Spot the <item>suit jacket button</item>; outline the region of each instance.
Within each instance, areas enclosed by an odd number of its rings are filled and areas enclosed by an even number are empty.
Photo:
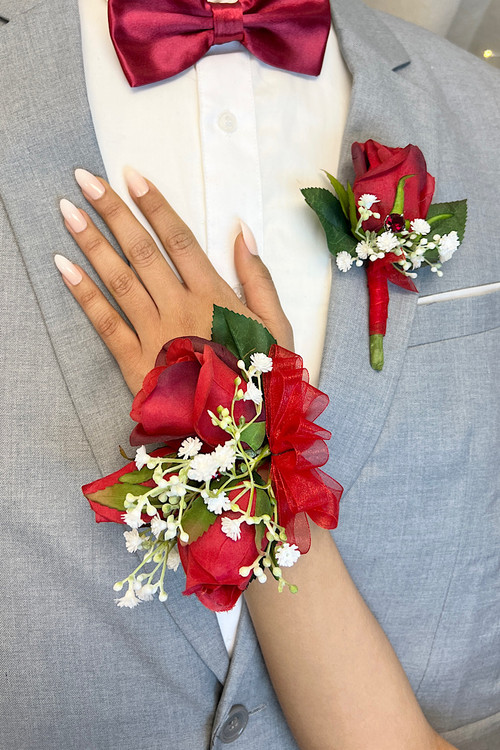
[[[247,709],[242,705],[234,705],[231,709],[219,732],[219,737],[222,743],[230,743],[236,740],[243,732],[248,722],[249,715]]]

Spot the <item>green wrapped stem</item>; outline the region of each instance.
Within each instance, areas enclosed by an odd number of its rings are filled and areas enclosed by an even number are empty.
[[[371,334],[370,337],[370,362],[371,366],[374,370],[381,371],[383,367],[384,362],[383,345],[383,334]]]

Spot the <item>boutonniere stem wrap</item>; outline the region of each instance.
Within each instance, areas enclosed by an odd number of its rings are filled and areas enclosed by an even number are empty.
[[[441,265],[450,259],[462,241],[465,229],[467,208],[465,200],[436,204],[431,203],[435,188],[435,179],[428,173],[424,156],[418,147],[410,144],[404,148],[390,148],[369,139],[369,142],[352,144],[352,155],[355,177],[353,185],[343,186],[332,174],[326,173],[335,193],[323,188],[305,188],[302,192],[307,202],[316,213],[325,231],[328,246],[341,273],[349,271],[353,265],[366,267],[369,306],[370,364],[376,371],[383,368],[383,338],[386,334],[389,300],[388,281],[411,292],[419,292],[413,281],[421,267],[428,266],[433,273],[442,276]]]
[[[270,575],[276,579],[280,592],[286,586],[294,593],[297,587],[285,580],[282,568],[291,567],[310,547],[308,517],[323,528],[334,529],[337,524],[341,485],[319,469],[328,459],[327,441],[331,434],[314,423],[329,403],[326,395],[310,385],[300,357],[276,345],[268,331],[255,321],[215,306],[211,341],[185,336],[166,343],[159,355],[154,369],[145,377],[142,389],[134,400],[131,414],[136,423],[130,442],[138,447],[135,458],[122,469],[82,488],[98,521],[113,521],[130,527],[124,533],[127,551],[143,555],[133,572],[115,584],[115,590],[126,592],[116,600],[120,607],[134,607],[157,596],[166,601],[165,574],[181,564],[186,574],[185,595],[194,594],[209,610],[230,610],[253,577],[263,582]],[[146,445],[162,441],[167,445],[148,454]]]

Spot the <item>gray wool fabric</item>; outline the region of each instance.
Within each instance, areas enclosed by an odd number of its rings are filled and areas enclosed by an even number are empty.
[[[127,446],[131,397],[117,366],[72,297],[65,293],[51,257],[69,246],[58,208],[58,198],[80,199],[72,171],[79,166],[104,175],[87,101],[80,48],[77,0],[0,0],[0,152],[1,349],[2,521],[0,746],[5,750],[193,750],[222,747],[231,707],[244,706],[249,721],[233,746],[249,750],[265,745],[283,750],[296,748],[272,689],[247,612],[242,613],[233,659],[229,661],[215,617],[192,598],[183,597],[183,571],[169,576],[169,599],[126,611],[113,606],[110,585],[128,570],[130,559],[119,527],[95,524],[79,486],[122,465],[117,445]],[[500,633],[498,468],[499,292],[418,306],[416,296],[391,286],[390,317],[385,343],[386,365],[380,374],[367,365],[367,287],[362,273],[340,274],[335,270],[320,386],[332,399],[321,423],[333,431],[328,471],[346,487],[335,539],[353,578],[393,644],[430,723],[460,750],[500,749]],[[334,0],[332,14],[344,58],[353,75],[352,103],[342,150],[340,180],[352,179],[350,143],[372,138],[391,146],[419,145],[437,182],[436,201],[468,198],[467,238],[440,278],[424,270],[417,281],[421,296],[499,282],[498,202],[500,194],[500,78],[494,69],[427,32],[366,8],[357,0]]]

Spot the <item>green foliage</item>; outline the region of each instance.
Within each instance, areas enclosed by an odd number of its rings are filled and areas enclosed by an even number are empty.
[[[350,221],[349,197],[346,189],[334,176],[327,172],[325,172],[336,193],[341,205],[342,210],[346,218]]]
[[[238,358],[245,362],[246,367],[249,367],[251,354],[261,352],[268,355],[271,346],[277,342],[269,331],[262,325],[253,319],[218,306],[214,305],[212,324],[212,340],[224,346]]]
[[[119,482],[119,483],[87,495],[88,499],[110,508],[126,511],[124,503],[126,497],[129,493],[135,496],[143,495],[151,489],[142,485]]]
[[[148,469],[147,466],[143,466],[141,470],[137,470],[123,475],[118,480],[123,483],[136,484],[140,484],[144,482],[149,481],[153,476],[153,469]]]
[[[209,511],[202,497],[197,495],[188,510],[186,510],[182,518],[182,526],[184,530],[189,536],[189,543],[193,542],[203,535],[217,519],[217,515]]]
[[[431,205],[428,212],[426,219],[432,228],[432,235],[437,234],[443,235],[455,230],[459,237],[461,243],[464,237],[467,218],[467,200],[461,200],[444,203]]]
[[[416,175],[406,175],[400,179],[397,186],[395,199],[394,204],[390,213],[403,214],[404,210],[404,186],[407,180]]]
[[[351,227],[352,232],[355,232],[357,227],[358,219],[356,204],[354,192],[349,182],[347,185],[347,191],[349,206],[349,216]]]
[[[245,427],[242,432],[242,440],[249,445],[252,450],[257,451],[261,446],[265,437],[265,420],[260,422],[255,422]]]
[[[254,515],[259,516],[267,515],[272,517],[273,507],[271,501],[267,492],[263,489],[256,488],[255,510]]]
[[[301,191],[307,203],[316,213],[324,229],[329,250],[334,256],[343,251],[347,251],[354,257],[356,256],[355,249],[357,242],[352,235],[340,202],[330,191],[324,188],[306,188]]]

